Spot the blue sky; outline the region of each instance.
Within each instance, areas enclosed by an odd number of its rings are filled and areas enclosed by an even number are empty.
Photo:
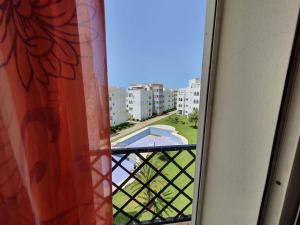
[[[113,86],[126,87],[130,84],[140,82],[145,83],[158,82],[163,83],[171,88],[178,88],[187,86],[188,79],[201,76],[204,33],[206,4],[205,0],[105,0],[106,25],[109,85]]]

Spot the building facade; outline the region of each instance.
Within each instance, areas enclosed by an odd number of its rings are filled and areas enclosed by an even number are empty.
[[[131,119],[142,120],[146,119],[152,116],[153,112],[153,94],[149,86],[147,85],[140,84],[136,85],[132,85],[128,87],[127,91],[126,106],[129,116]]]
[[[127,90],[126,107],[131,119],[142,120],[146,119],[154,115],[158,115],[162,113],[175,107],[173,95],[173,90],[169,89],[162,84],[136,84],[128,87]]]
[[[164,86],[161,84],[149,84],[151,91],[152,89],[153,97],[153,114],[157,114],[158,115],[164,112],[165,111],[164,106]]]
[[[128,114],[126,110],[126,91],[124,88],[114,87],[109,87],[109,102],[110,120],[110,124],[111,126],[115,126],[125,122],[128,120]]]
[[[199,77],[195,79],[193,79],[189,80],[189,86],[186,88],[182,88],[178,90],[177,95],[177,113],[181,115],[185,115],[187,116],[192,113],[195,109],[199,110],[200,100],[200,90],[201,86]]]
[[[174,103],[173,107],[174,109],[177,105],[177,98],[178,90],[174,90],[172,91],[173,101],[173,105]]]
[[[164,104],[164,111],[166,111],[174,108],[175,107],[174,102],[173,94],[173,90],[166,88],[165,87],[163,92]]]

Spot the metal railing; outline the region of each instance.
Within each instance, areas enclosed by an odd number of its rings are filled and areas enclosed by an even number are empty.
[[[176,223],[191,220],[193,184],[194,183],[195,157],[196,145],[177,145],[173,146],[151,147],[127,148],[117,148],[112,150],[113,198],[114,224],[140,224],[147,225]]]

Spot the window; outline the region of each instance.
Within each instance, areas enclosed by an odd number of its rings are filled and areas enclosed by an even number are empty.
[[[185,96],[189,96],[193,97],[195,88],[192,92],[187,92],[183,91],[183,94],[177,97],[177,94],[169,89],[174,85],[173,88],[184,88],[188,87],[189,83],[189,78],[193,79],[196,74],[197,77],[200,71],[194,72],[189,73],[189,77],[182,78],[182,70],[186,65],[191,66],[189,64],[181,63],[176,64],[177,60],[170,60],[173,65],[171,65],[167,62],[162,61],[158,64],[164,65],[163,69],[159,68],[161,66],[154,64],[159,60],[153,60],[148,57],[148,53],[155,52],[155,59],[160,57],[160,55],[166,55],[164,54],[160,54],[160,48],[157,48],[157,46],[148,46],[146,40],[140,40],[144,38],[138,38],[138,40],[134,40],[137,36],[151,38],[155,37],[155,41],[159,41],[160,34],[157,36],[156,32],[143,34],[141,33],[144,29],[133,32],[129,32],[129,33],[125,35],[132,35],[131,40],[125,44],[131,45],[134,44],[134,46],[128,46],[128,48],[122,48],[121,50],[127,49],[130,51],[128,53],[133,56],[132,52],[134,52],[136,48],[136,44],[145,46],[145,50],[136,52],[134,55],[141,59],[141,64],[139,65],[134,63],[130,66],[130,62],[135,62],[132,60],[128,60],[126,67],[130,68],[130,70],[135,71],[136,75],[132,76],[136,80],[126,80],[129,82],[126,84],[122,86],[124,86],[130,83],[135,84],[128,88],[128,97],[127,102],[128,106],[128,110],[131,115],[130,117],[136,119],[143,119],[156,115],[161,116],[161,113],[170,109],[174,109],[174,115],[168,112],[163,117],[167,122],[171,122],[172,125],[176,124],[176,126],[182,126],[185,134],[185,132],[188,133],[190,129],[193,134],[193,141],[189,144],[196,144],[196,137],[194,137],[194,133],[196,136],[195,128],[189,125],[184,115],[186,110],[183,110],[185,101]],[[193,43],[189,43],[186,41],[182,41],[182,43],[179,43],[181,49],[193,49],[199,49],[195,43],[199,42],[199,45],[202,45],[202,38],[197,37]],[[184,54],[184,59],[192,57],[198,58],[200,59],[193,60],[191,61],[195,61],[200,65],[192,66],[197,69],[201,67],[200,58],[202,56],[202,52],[198,54],[197,50],[196,50],[197,54]],[[122,75],[119,71],[119,74],[115,74],[115,80],[124,80],[123,78],[126,73],[125,79],[134,79],[132,78],[126,78],[131,77],[130,72],[126,71],[122,71]],[[132,204],[131,203],[122,208],[123,212],[131,213],[136,210],[133,208],[131,208]],[[183,155],[187,156],[187,161],[180,165],[184,167],[188,162],[192,155],[191,155],[185,150],[182,155],[180,152],[178,159]],[[144,143],[140,143],[142,144],[151,148],[151,147],[159,144],[159,142],[153,143],[149,140],[146,139]],[[187,202],[185,202],[180,205],[181,202],[179,200],[179,205],[174,207],[178,207],[179,212],[185,207]],[[183,13],[185,13],[189,10],[184,10],[184,12],[180,9],[175,19],[180,19]],[[117,1],[119,6],[119,4],[123,5],[123,2],[126,2],[125,6],[132,4],[131,1],[126,0]],[[177,112],[176,111],[177,104],[173,104],[177,102],[177,98],[180,103],[178,106],[181,110],[180,113],[181,115],[176,116]],[[114,44],[113,41],[114,38],[109,39],[111,34],[108,34],[107,39],[112,42],[108,45],[108,53],[110,52],[109,46]],[[191,204],[184,212],[189,216],[191,215]],[[130,14],[131,19],[135,17],[135,13],[131,11],[132,7],[130,7],[125,11],[130,10]],[[179,4],[181,5],[190,4],[190,1],[180,1],[174,1],[175,2],[183,2]],[[122,219],[126,220],[126,215],[121,212],[118,217]],[[122,24],[122,18],[120,24],[122,29],[126,30],[127,23]],[[167,6],[168,10],[173,6],[173,0],[167,0],[172,3]],[[168,21],[171,25],[172,21],[176,21],[167,17],[167,12],[165,15]],[[144,217],[144,213],[150,210],[145,209],[144,212],[139,213],[140,217]],[[110,8],[109,7],[111,0],[106,0],[106,7]],[[144,5],[143,1],[133,0],[140,3],[134,5]],[[137,23],[129,23],[130,26],[141,26]],[[180,180],[184,177],[187,178],[184,174],[180,175],[179,173],[178,177]],[[195,34],[199,32],[199,27],[195,26]],[[161,213],[156,216],[155,220],[159,220],[159,217],[163,214]],[[154,5],[156,1],[158,5],[163,4],[158,0],[153,2]],[[177,210],[171,207],[171,210],[176,214]],[[180,192],[177,196],[185,198]],[[113,62],[112,60],[111,65],[115,64],[117,66],[118,62]],[[173,141],[169,141],[166,145],[171,145]],[[175,196],[177,191],[175,189],[172,194]],[[170,65],[170,70],[165,70],[165,67],[169,67]],[[127,221],[119,221],[124,225]],[[132,101],[135,95],[137,96],[136,100]],[[193,99],[191,99],[188,105],[191,105]],[[136,169],[131,167],[130,171],[134,171]],[[184,186],[191,180],[187,179],[189,180],[184,184],[181,185]],[[134,27],[133,30],[140,29],[141,28]],[[179,45],[176,43],[173,47],[175,48]],[[161,11],[162,6],[156,9]],[[163,78],[165,73],[166,78],[168,75],[168,79]],[[139,13],[139,16],[143,16],[143,13]],[[166,30],[169,30],[169,28],[173,29],[173,26],[171,26]],[[127,55],[127,52],[121,52],[125,55]],[[178,57],[172,54],[172,58]],[[157,121],[161,120],[163,118],[157,118]],[[156,82],[151,85],[151,84],[147,82]],[[127,12],[123,14],[126,18]],[[192,35],[188,35],[188,37],[195,37]],[[190,169],[195,165],[192,165],[188,168]],[[113,45],[117,48],[113,51],[116,51],[118,46]],[[177,173],[181,171],[171,171]],[[177,180],[175,180],[174,184],[177,184]],[[190,197],[194,193],[189,193]],[[161,81],[162,86],[158,85]],[[199,14],[204,15],[201,11]],[[178,220],[173,223],[177,224]],[[161,225],[166,223],[160,222]],[[165,59],[169,60],[169,56]],[[157,160],[157,156],[153,159]],[[188,186],[192,188],[192,184]],[[137,222],[140,218],[136,218]],[[174,206],[174,201],[171,205]],[[127,224],[130,224],[134,221],[132,221]],[[132,31],[133,29],[128,29],[128,30]],[[168,36],[169,31],[166,32]],[[200,1],[198,0],[191,0],[194,1]],[[147,6],[146,3],[143,7]],[[148,25],[152,26],[152,23]],[[183,35],[186,35],[185,31]],[[137,34],[141,34],[143,35],[135,35]],[[145,60],[147,61],[143,62],[142,60]],[[179,72],[178,74],[176,66]],[[109,77],[110,75],[113,73],[109,73]],[[186,112],[190,111],[190,108]],[[171,190],[173,187],[171,184]],[[184,193],[187,190],[183,190]],[[132,205],[136,205],[136,201],[134,204]],[[109,17],[109,13],[107,13],[107,14]],[[175,23],[177,27],[178,24]],[[169,39],[168,41],[173,41]],[[189,48],[182,47],[185,46]],[[189,91],[192,89],[187,89]],[[120,209],[122,206],[120,204]],[[154,19],[152,18],[150,21]],[[151,74],[149,74],[149,70]],[[168,210],[164,210],[165,212]],[[158,26],[159,24],[155,25]],[[157,139],[158,137],[154,138]],[[190,200],[187,201],[190,202]]]

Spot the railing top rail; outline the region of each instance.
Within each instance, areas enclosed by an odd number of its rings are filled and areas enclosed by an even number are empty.
[[[194,144],[189,144],[185,145],[179,145],[161,146],[152,146],[142,147],[124,148],[113,148],[112,151],[112,155],[121,154],[139,153],[154,152],[172,151],[185,150],[192,150],[196,149],[196,145]]]
[[[147,221],[143,222],[139,222],[139,225],[161,225],[179,223],[184,222],[191,221],[191,215],[187,216],[179,216],[172,218],[167,218],[163,220]]]

